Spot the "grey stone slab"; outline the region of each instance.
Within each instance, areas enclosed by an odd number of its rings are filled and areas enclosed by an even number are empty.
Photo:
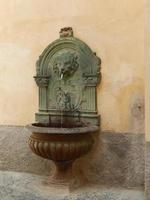
[[[94,149],[86,156],[80,159],[75,163],[74,168],[75,171],[82,171],[89,181],[94,183],[124,186],[127,187],[140,186],[144,187],[144,172],[145,164],[144,157],[145,149],[144,134],[121,133],[103,132],[98,136],[100,137],[96,136],[96,144]],[[51,168],[53,167],[52,162],[39,157],[33,154],[28,147],[27,142],[30,133],[25,127],[17,126],[0,126],[0,170],[4,170],[33,173],[41,175],[47,175],[51,173]]]
[[[8,172],[1,171],[0,174],[0,199],[3,200],[58,200],[144,200],[144,191],[140,189],[135,188],[131,189],[117,188],[113,187],[109,187],[94,185],[88,185],[84,187],[81,187],[72,191],[67,190],[64,188],[59,188],[51,187],[48,185],[44,185],[44,183],[47,179],[47,178],[43,176],[39,176],[31,174],[24,173]]]
[[[144,187],[144,182],[145,160],[144,156],[145,150],[145,146],[144,135],[142,134],[117,133],[103,132],[97,140],[97,145],[93,151],[85,158],[82,164],[82,167],[85,171],[89,179],[94,182],[98,182],[103,184],[116,185],[121,185],[125,187],[129,187],[140,186]]]
[[[150,198],[150,142],[146,142],[145,157],[145,189],[146,197],[147,199],[145,200],[149,200]]]
[[[0,126],[0,170],[20,171],[25,172],[29,172],[38,174],[45,173],[43,174],[48,174],[50,173],[51,161],[46,160],[34,155],[30,150],[27,143],[29,135],[30,135],[29,131],[24,127],[20,126]]]

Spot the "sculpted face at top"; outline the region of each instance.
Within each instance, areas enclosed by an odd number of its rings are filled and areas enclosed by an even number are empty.
[[[78,61],[78,57],[76,53],[75,52],[65,51],[66,52],[62,52],[58,54],[55,58],[53,69],[55,74],[62,79],[65,79],[71,77],[75,72],[78,68],[79,64]]]

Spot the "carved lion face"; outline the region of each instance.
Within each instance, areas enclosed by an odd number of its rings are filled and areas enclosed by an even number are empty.
[[[53,67],[54,73],[62,79],[65,79],[71,77],[75,72],[78,68],[79,65],[78,61],[78,57],[76,53],[74,52],[68,51],[64,51],[66,52],[62,52],[58,54],[55,58]]]

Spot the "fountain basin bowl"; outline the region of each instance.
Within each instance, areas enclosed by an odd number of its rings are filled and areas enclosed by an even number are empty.
[[[98,126],[90,126],[80,127],[68,128],[46,127],[39,126],[36,124],[31,124],[33,125],[28,125],[27,127],[32,133],[29,139],[28,143],[31,149],[35,154],[44,158],[52,160],[56,162],[68,161],[72,161],[89,152],[93,146],[94,140],[92,136],[93,133],[98,132],[99,128]]]

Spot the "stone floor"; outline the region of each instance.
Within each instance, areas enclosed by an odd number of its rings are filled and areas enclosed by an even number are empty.
[[[73,190],[70,192],[65,188],[61,188],[49,187],[51,186],[45,184],[47,177],[44,177],[31,174],[23,173],[19,173],[7,171],[0,171],[0,200],[144,200],[144,193],[142,190],[138,189],[131,189],[117,188],[100,186],[96,185],[84,186],[84,187]]]

